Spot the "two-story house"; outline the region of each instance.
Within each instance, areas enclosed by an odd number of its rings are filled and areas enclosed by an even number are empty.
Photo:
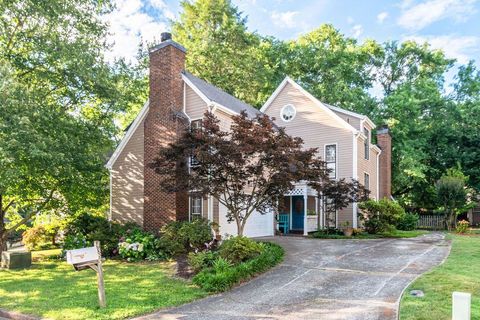
[[[391,139],[387,128],[376,128],[374,123],[366,116],[322,103],[287,76],[260,110],[256,109],[199,78],[185,70],[185,48],[171,40],[171,34],[164,33],[160,44],[150,50],[149,99],[131,125],[107,164],[110,174],[110,218],[119,221],[133,221],[149,230],[158,231],[161,226],[171,221],[192,219],[196,217],[203,217],[220,224],[220,233],[234,235],[236,231],[236,224],[227,222],[225,208],[213,197],[202,197],[194,194],[180,193],[166,193],[159,187],[163,179],[148,166],[156,157],[160,148],[175,140],[189,126],[198,126],[204,114],[208,109],[219,119],[223,130],[229,130],[232,121],[231,117],[244,110],[253,117],[260,111],[275,118],[276,124],[285,128],[290,135],[301,137],[307,147],[316,147],[331,170],[331,179],[357,179],[371,191],[371,198],[391,197]],[[332,213],[324,212],[320,200],[306,184],[299,184],[285,196],[281,206],[283,213],[289,215],[290,230],[305,234],[323,226],[340,226],[347,221],[353,228],[358,226],[358,209],[356,203],[338,212]],[[273,212],[265,214],[255,213],[248,219],[244,234],[252,237],[274,235],[276,222]],[[376,129],[378,147],[372,143],[372,133]]]

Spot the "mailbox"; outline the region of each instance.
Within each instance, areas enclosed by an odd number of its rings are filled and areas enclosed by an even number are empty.
[[[98,264],[99,258],[98,251],[96,247],[89,247],[85,248],[72,250],[68,250],[66,254],[67,259],[67,263],[71,264],[76,268],[74,269],[80,270],[93,264]]]

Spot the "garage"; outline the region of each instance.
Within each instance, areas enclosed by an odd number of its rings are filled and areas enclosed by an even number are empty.
[[[248,237],[257,237],[270,236],[274,235],[273,213],[269,212],[265,214],[261,214],[255,211],[248,219],[245,228],[244,235]],[[219,216],[220,232],[223,237],[233,235],[234,237],[237,233],[237,227],[234,221],[229,223],[226,216],[227,210],[223,204],[219,204]]]

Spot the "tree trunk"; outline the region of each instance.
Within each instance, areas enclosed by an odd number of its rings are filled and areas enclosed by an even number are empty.
[[[244,225],[244,224],[240,222],[237,225],[237,235],[241,237],[242,235],[243,237]]]
[[[1,260],[1,255],[3,251],[7,251],[7,237],[5,231],[7,231],[3,229],[1,230],[0,231],[0,258]]]

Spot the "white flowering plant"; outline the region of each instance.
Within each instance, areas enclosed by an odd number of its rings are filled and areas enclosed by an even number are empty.
[[[118,246],[120,256],[130,262],[144,260],[156,260],[160,259],[165,258],[163,253],[157,250],[157,238],[152,234],[136,228],[134,229],[127,230],[126,235],[120,239]]]

